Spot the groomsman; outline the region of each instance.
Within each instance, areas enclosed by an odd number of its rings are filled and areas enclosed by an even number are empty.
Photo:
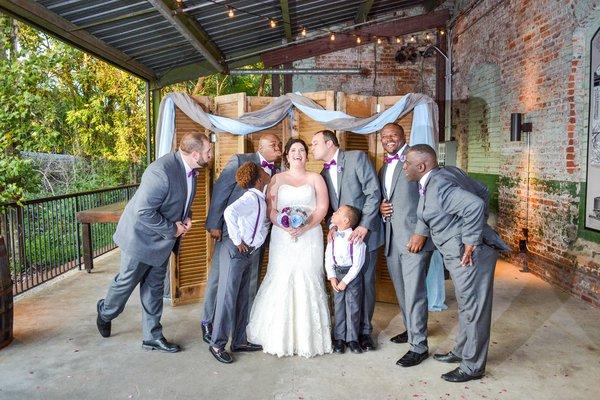
[[[460,363],[456,369],[442,375],[443,380],[454,382],[463,382],[484,377],[490,333],[494,271],[498,255],[497,250],[505,251],[509,249],[493,229],[486,224],[488,213],[488,190],[484,185],[467,176],[465,172],[455,167],[438,168],[436,153],[429,145],[419,144],[410,148],[403,167],[408,181],[419,182],[420,199],[417,210],[418,219],[416,231],[420,235],[430,237],[443,256],[445,265],[451,275],[455,288],[459,314],[459,328],[454,349],[448,353],[433,355],[436,360],[449,363]]]
[[[375,305],[375,268],[378,248],[383,244],[383,228],[379,208],[381,197],[381,192],[375,169],[365,152],[359,151],[340,151],[336,134],[328,129],[314,133],[311,144],[311,150],[316,160],[324,161],[324,167],[321,173],[326,183],[330,200],[328,217],[342,205],[351,205],[361,211],[361,220],[350,236],[350,240],[356,243],[365,242],[367,246],[364,265],[361,271],[363,275],[364,288],[361,309],[361,320],[359,334],[359,344],[363,350],[372,350],[376,348],[371,337],[373,328],[371,322]],[[330,230],[328,240],[330,240],[337,228],[333,225]]]
[[[120,248],[121,254],[121,264],[119,272],[109,286],[106,296],[97,302],[97,327],[102,337],[109,337],[111,333],[111,323],[123,310],[128,299],[135,287],[139,284],[142,307],[143,348],[173,353],[181,350],[177,344],[168,342],[163,336],[160,322],[163,306],[163,291],[167,265],[171,252],[177,249],[179,238],[191,228],[191,207],[196,189],[196,169],[206,166],[211,158],[211,145],[207,137],[199,132],[184,135],[180,142],[179,151],[165,155],[149,165],[143,174],[140,185],[135,194],[127,204],[117,226],[113,239]]]
[[[428,311],[426,284],[427,269],[434,249],[433,241],[429,240],[423,243],[415,232],[417,220],[417,206],[419,199],[418,183],[407,180],[402,170],[409,147],[405,142],[404,128],[394,122],[384,126],[380,132],[381,143],[387,154],[384,158],[384,165],[378,173],[384,199],[380,205],[380,211],[384,219],[385,235],[385,252],[389,273],[393,283],[401,310],[406,331],[391,338],[392,343],[410,343],[409,351],[397,361],[398,366],[409,367],[419,364],[428,357],[427,329]]]
[[[225,208],[234,202],[244,194],[245,190],[236,183],[235,176],[238,169],[244,162],[250,161],[260,166],[270,177],[278,171],[275,163],[281,156],[282,143],[275,134],[262,134],[259,140],[259,145],[257,153],[239,154],[233,155],[213,185],[211,200],[205,226],[210,235],[215,242],[211,266],[205,290],[202,323],[201,323],[203,339],[206,343],[211,343],[212,324],[214,319],[219,276],[219,267],[221,260],[229,260],[227,250],[223,246],[223,242],[228,238],[227,229],[223,216]],[[256,258],[250,270],[249,299],[249,311],[257,291],[261,256]]]

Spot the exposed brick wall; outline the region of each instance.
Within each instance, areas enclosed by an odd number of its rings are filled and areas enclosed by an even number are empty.
[[[459,16],[451,34],[453,45],[453,135],[458,139],[459,165],[473,172],[485,172],[484,157],[493,158],[498,171],[488,168],[488,173],[498,173],[498,192],[499,202],[498,231],[516,251],[520,239],[524,238],[522,228],[528,228],[530,256],[528,262],[530,270],[545,279],[600,307],[600,246],[597,235],[582,233],[580,221],[581,191],[585,179],[588,109],[589,50],[591,37],[600,25],[600,2],[593,0],[474,0],[457,2]],[[533,124],[528,170],[528,153],[525,133],[522,142],[509,142],[510,112],[525,112],[525,121]],[[522,263],[524,258],[515,256],[513,261]]]
[[[407,62],[399,65],[394,58],[395,54],[402,45],[391,40],[380,45],[372,43],[295,62],[293,67],[300,68],[368,68],[372,73],[366,77],[358,75],[340,75],[298,76],[293,78],[293,90],[303,92],[329,90],[341,91],[351,94],[382,96],[391,95],[400,95],[412,92],[424,93],[435,98],[436,57],[424,58],[419,57],[415,63]],[[416,34],[424,44],[425,32]],[[411,35],[403,37],[403,41],[408,41]]]

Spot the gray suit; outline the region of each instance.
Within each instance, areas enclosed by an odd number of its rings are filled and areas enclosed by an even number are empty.
[[[385,186],[385,179],[388,163],[384,164],[379,173],[379,177],[384,198],[393,205],[393,215],[384,223],[385,231],[385,253],[389,272],[403,316],[404,324],[408,333],[408,341],[411,351],[422,353],[428,352],[427,333],[428,305],[427,301],[426,280],[427,271],[434,246],[431,238],[427,240],[422,250],[418,253],[409,252],[406,245],[415,231],[417,220],[417,205],[419,201],[418,182],[408,182],[402,170],[404,163],[401,156],[394,169],[389,194]],[[404,156],[408,150],[408,145],[401,155]]]
[[[140,283],[140,292],[143,315],[143,331],[144,341],[163,338],[160,321],[163,305],[162,299],[167,265],[171,253],[178,245],[175,222],[183,220],[190,215],[190,206],[193,201],[196,188],[195,178],[193,178],[192,194],[187,205],[187,180],[184,164],[180,154],[176,152],[164,156],[150,164],[143,174],[139,188],[126,206],[117,226],[113,239],[121,250],[121,264],[120,271],[111,283],[106,296],[100,307],[100,317],[107,322],[117,317],[122,311],[133,289]]]
[[[510,250],[497,234],[487,224],[488,191],[485,186],[469,177],[461,170],[455,167],[446,167],[433,169],[425,186],[425,191],[418,204],[417,215],[419,220],[416,229],[417,233],[431,236],[432,240],[443,256],[445,266],[449,271],[454,283],[459,312],[459,329],[453,353],[462,358],[460,369],[471,375],[484,373],[489,343],[491,318],[494,271],[498,255],[496,250]],[[473,255],[473,266],[460,266],[465,244],[476,245]]]
[[[351,205],[362,211],[361,219],[359,225],[370,230],[365,240],[367,247],[364,266],[361,270],[364,285],[361,315],[360,334],[369,334],[373,331],[371,322],[375,305],[375,268],[377,256],[377,248],[383,244],[383,227],[379,210],[379,206],[381,199],[381,192],[376,172],[366,153],[362,151],[345,151],[339,150],[337,165],[333,167],[337,174],[338,190],[337,194],[327,170],[323,169],[321,173],[327,185],[330,203],[329,207],[328,220],[333,212],[343,205]]]
[[[205,290],[203,316],[203,323],[212,323],[215,315],[216,300],[219,278],[220,259],[228,259],[229,255],[223,244],[228,238],[227,229],[223,216],[225,208],[241,197],[246,191],[236,183],[235,175],[238,169],[244,162],[251,161],[260,167],[260,158],[258,153],[250,153],[233,155],[213,185],[210,205],[205,226],[207,230],[218,229],[222,231],[222,240],[215,243],[211,266]],[[249,296],[249,309],[250,309],[257,291],[260,266],[260,262],[262,258],[262,248],[260,257],[253,257],[253,264],[250,269]]]

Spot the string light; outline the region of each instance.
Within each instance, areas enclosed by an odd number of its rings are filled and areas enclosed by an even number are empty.
[[[416,38],[413,34],[413,37],[412,35],[410,41],[412,42],[416,42]]]
[[[357,44],[360,44],[362,41],[360,37],[361,36],[357,36],[356,41]]]
[[[381,38],[377,38],[377,44],[382,44],[382,39]]]
[[[273,19],[271,19],[270,22],[270,26],[271,28],[275,28],[277,25],[275,20]]]
[[[301,34],[304,38],[307,34],[307,32],[305,28],[302,28],[301,33]]]
[[[396,43],[399,44],[401,43],[401,41],[400,37],[396,37]]]
[[[229,18],[233,18],[235,15],[234,16],[234,12],[233,8],[229,7],[228,12],[228,14]]]
[[[430,40],[431,37],[429,31],[426,35],[426,40]]]
[[[442,29],[439,31],[440,35],[444,35],[445,33],[446,32]]]
[[[331,33],[330,38],[331,41],[335,41],[335,34],[333,33]]]

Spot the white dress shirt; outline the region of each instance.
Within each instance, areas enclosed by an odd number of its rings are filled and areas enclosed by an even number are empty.
[[[236,246],[240,245],[242,241],[248,245],[255,248],[260,247],[264,242],[267,236],[270,222],[266,217],[266,206],[265,195],[260,191],[252,187],[244,193],[240,198],[226,208],[224,212],[224,218],[227,225],[227,229],[229,237]],[[256,233],[253,240],[252,236],[256,226]],[[258,213],[258,224],[256,225],[257,217]],[[260,205],[260,215],[259,212],[259,203]]]
[[[182,157],[183,165],[184,163],[186,182],[187,189],[187,193],[186,202],[184,208],[184,216],[187,215],[187,210],[190,199],[192,195],[193,183],[193,179],[195,178],[194,174],[189,175],[190,171],[192,171],[192,169]]]
[[[336,277],[334,267],[335,263],[332,251],[335,250],[335,260],[338,266],[352,266],[342,280],[347,285],[356,277],[362,267],[365,260],[366,246],[364,242],[357,244],[353,244],[352,257],[350,251],[350,243],[348,239],[353,230],[350,228],[335,233],[333,242],[328,242],[325,253],[325,267],[328,279]]]
[[[337,196],[339,196],[338,182],[337,181],[338,175],[337,170],[338,172],[338,168],[337,161],[338,163],[339,148],[335,153],[332,159],[336,161],[336,165],[332,165],[328,170],[331,181],[334,188]]]
[[[433,170],[431,170],[426,173],[426,174],[422,176],[419,181],[420,187],[421,188],[426,188],[426,186],[428,182],[429,177],[432,171]]]
[[[272,171],[268,166],[262,167],[262,165],[263,161],[267,162],[260,152],[256,152],[259,156],[259,163],[262,169],[270,176],[272,175]],[[270,163],[273,164],[274,166],[274,163]]]
[[[384,178],[385,192],[388,196],[391,190],[393,177],[396,167],[400,161],[395,159],[388,163],[387,164],[385,176]],[[406,144],[395,154],[401,155],[405,148],[406,148],[407,144]]]

